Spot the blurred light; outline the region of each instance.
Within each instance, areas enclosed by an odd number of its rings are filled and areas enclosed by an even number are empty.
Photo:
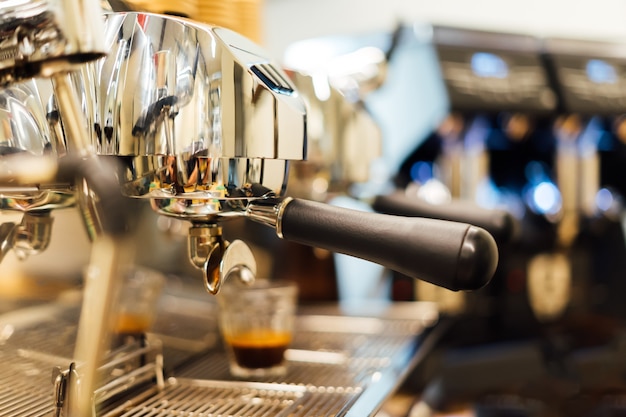
[[[605,61],[598,59],[592,59],[587,62],[586,67],[587,76],[591,82],[602,84],[602,83],[609,84],[613,84],[617,82],[617,75],[614,67]]]
[[[326,179],[319,177],[313,180],[311,185],[312,187],[313,192],[317,194],[325,194],[328,190],[329,186],[329,182]]]
[[[595,199],[596,204],[599,209],[603,211],[609,211],[613,207],[614,201],[613,194],[607,188],[601,188],[597,193]]]
[[[597,117],[592,117],[587,124],[579,138],[579,149],[581,153],[581,156],[587,156],[595,154],[596,150],[604,132],[604,128],[602,124],[602,120]]]
[[[425,183],[433,177],[433,168],[431,163],[423,161],[418,161],[411,166],[410,173],[411,179],[421,184]]]
[[[502,194],[498,188],[493,181],[487,180],[481,183],[478,188],[476,194],[476,201],[479,206],[492,209],[497,207],[501,204]]]
[[[325,71],[329,61],[340,54],[345,53],[340,42],[326,42],[315,39],[311,39],[295,43],[289,46],[285,51],[284,64],[287,68],[308,73],[324,70]]]
[[[476,202],[479,206],[490,209],[500,209],[505,210],[518,219],[522,219],[526,211],[524,203],[518,193],[512,191],[505,188],[498,188],[493,181],[487,179],[480,184],[476,192]]]
[[[556,215],[561,208],[561,196],[559,191],[555,184],[547,181],[543,181],[531,189],[529,205],[534,212],[545,215]]]
[[[5,341],[9,339],[13,334],[15,329],[13,325],[11,324],[5,324],[0,331],[0,341],[4,342]]]
[[[537,184],[545,181],[549,178],[548,173],[548,169],[544,162],[536,161],[529,161],[525,168],[525,175],[527,179],[530,184]]]
[[[508,67],[505,61],[500,57],[492,53],[479,52],[472,55],[471,62],[471,67],[476,76],[482,77],[501,78],[506,78],[508,75]]]
[[[431,204],[439,205],[440,204],[446,204],[451,202],[452,198],[451,194],[449,190],[443,183],[436,179],[431,178],[418,188],[417,193],[418,198]]]
[[[313,88],[317,99],[323,102],[328,100],[331,95],[331,88],[328,79],[325,74],[318,73],[311,76]]]
[[[484,150],[486,139],[492,130],[488,120],[482,116],[474,118],[468,129],[464,139],[464,145],[467,152],[474,153],[478,153]]]
[[[339,56],[331,60],[328,65],[328,76],[330,81],[333,86],[343,92],[352,89],[358,88],[360,82],[368,80],[373,80],[380,76],[384,62],[386,58],[384,53],[381,49],[374,47],[364,47],[353,52]]]
[[[382,379],[382,373],[377,371],[371,375],[371,378],[372,382],[376,382]]]

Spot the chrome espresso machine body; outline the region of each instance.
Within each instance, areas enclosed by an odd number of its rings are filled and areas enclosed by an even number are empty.
[[[116,296],[122,287],[121,278],[133,266],[133,230],[138,212],[131,202],[147,201],[157,214],[191,222],[189,233],[189,261],[204,274],[204,286],[213,295],[226,279],[255,280],[255,258],[243,240],[226,241],[222,232],[231,218],[250,219],[273,228],[280,238],[368,259],[408,275],[425,279],[455,290],[476,290],[489,282],[497,263],[497,246],[486,230],[464,223],[360,213],[285,196],[289,161],[305,159],[307,110],[288,76],[259,47],[232,31],[175,17],[140,12],[102,13],[94,2],[20,1],[0,4],[1,46],[5,52],[0,67],[3,97],[9,102],[5,116],[24,109],[26,116],[9,120],[0,177],[6,199],[3,211],[48,211],[72,205],[79,209],[93,243],[79,298],[61,298],[51,303],[2,315],[2,348],[0,352],[7,366],[0,388],[11,399],[5,411],[8,415],[142,415],[147,409],[173,415],[199,405],[201,409],[229,407],[236,414],[258,412],[326,414],[332,404],[342,413],[373,413],[415,360],[415,339],[432,323],[434,311],[426,305],[408,315],[414,318],[406,321],[406,311],[398,317],[354,317],[343,324],[335,317],[308,316],[301,320],[302,334],[318,344],[297,343],[308,354],[295,362],[325,366],[353,381],[344,388],[308,381],[312,368],[290,383],[252,381],[243,384],[227,380],[223,374],[205,373],[202,378],[185,379],[202,371],[202,361],[192,362],[187,370],[177,367],[198,353],[213,366],[225,363],[213,345],[203,338],[197,351],[198,333],[206,336],[206,328],[192,326],[194,318],[215,315],[206,305],[194,310],[192,300],[169,299],[171,304],[184,303],[186,311],[168,311],[167,318],[183,316],[183,319],[159,334],[141,334],[117,346],[109,322],[116,312]],[[361,350],[349,340],[356,335],[371,341],[365,345],[395,351],[385,362]],[[330,346],[341,342],[340,355],[322,355],[310,346],[320,346],[321,334],[331,331]],[[16,106],[13,98],[28,90],[28,97],[42,105]],[[194,337],[180,341],[174,334],[189,327]],[[29,82],[52,92],[38,98]],[[18,387],[37,386],[36,394]],[[174,352],[184,351],[183,359],[177,362]],[[166,379],[173,371],[184,377]],[[32,204],[15,204],[15,201],[36,201]]]

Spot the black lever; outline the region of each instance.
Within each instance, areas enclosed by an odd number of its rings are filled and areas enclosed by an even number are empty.
[[[498,249],[493,237],[484,229],[464,223],[421,218],[395,216],[358,211],[300,199],[290,199],[281,204],[277,234],[287,240],[353,256],[377,263],[388,268],[414,278],[420,279],[451,290],[475,290],[485,286],[491,279],[498,263]]]
[[[505,210],[493,209],[486,209],[469,202],[458,201],[437,205],[428,203],[417,198],[408,197],[401,190],[390,194],[377,196],[372,205],[373,210],[379,213],[412,217],[418,217],[454,221],[471,224],[484,229],[492,235],[498,244],[503,244],[511,241],[514,237],[519,226],[514,216]]]

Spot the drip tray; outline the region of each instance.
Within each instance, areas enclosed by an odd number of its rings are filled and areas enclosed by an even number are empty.
[[[145,400],[131,408],[126,405],[126,411],[113,410],[104,416],[138,417],[147,416],[177,416],[181,415],[194,416],[305,416],[320,416],[337,415],[337,411],[349,405],[360,390],[348,389],[327,389],[271,383],[240,382],[182,379],[170,378],[163,389],[151,391]]]
[[[347,312],[334,306],[301,309],[297,317],[293,343],[288,352],[288,371],[284,377],[265,380],[239,380],[230,375],[226,356],[218,335],[215,306],[185,302],[175,303],[168,299],[171,310],[164,308],[158,311],[156,332],[151,334],[162,348],[165,378],[156,377],[152,383],[134,386],[121,397],[110,396],[99,407],[98,417],[185,416],[207,417],[214,416],[365,416],[374,414],[395,391],[420,359],[437,339],[437,309],[433,303],[393,303],[382,309],[368,308],[369,312]],[[0,357],[6,365],[0,375],[0,415],[5,416],[50,416],[55,408],[51,375],[54,368],[65,369],[71,361],[80,309],[77,301],[32,308],[0,316]],[[120,374],[118,387],[133,379],[119,367],[108,376]],[[109,378],[107,384],[117,382]]]
[[[346,315],[335,307],[311,308],[298,314],[294,340],[288,352],[287,374],[283,377],[252,380],[242,380],[231,376],[228,369],[228,360],[220,342],[208,350],[191,358],[170,372],[170,378],[161,390],[156,389],[144,394],[143,399],[110,412],[106,416],[138,417],[151,415],[236,416],[361,416],[373,415],[395,391],[436,337],[430,330],[437,320],[437,310],[433,305],[421,303],[401,303],[392,305],[370,317]]]

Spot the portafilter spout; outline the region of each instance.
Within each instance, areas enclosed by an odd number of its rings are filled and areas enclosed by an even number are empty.
[[[252,283],[256,277],[256,261],[249,247],[241,240],[229,242],[223,238],[222,227],[215,223],[194,223],[189,230],[189,257],[193,265],[204,272],[205,288],[210,294],[217,294],[223,282],[232,276],[247,284]]]
[[[192,222],[190,253],[193,263],[207,271],[218,271],[228,248],[221,240],[220,221],[234,217],[245,217],[275,227],[278,237],[371,260],[415,278],[424,279],[453,290],[473,290],[481,287],[489,281],[496,267],[498,254],[494,240],[485,230],[466,224],[358,212],[304,200],[284,198],[290,160],[303,160],[306,156],[306,108],[301,96],[283,71],[270,60],[262,49],[234,32],[170,16],[139,13],[112,13],[105,18],[105,41],[110,55],[90,67],[83,81],[96,80],[95,88],[84,88],[85,93],[94,91],[93,138],[98,153],[121,159],[123,167],[118,176],[126,196],[149,199],[155,212]],[[225,263],[238,270],[248,256],[236,256]],[[213,282],[214,275],[207,274],[207,282]]]

